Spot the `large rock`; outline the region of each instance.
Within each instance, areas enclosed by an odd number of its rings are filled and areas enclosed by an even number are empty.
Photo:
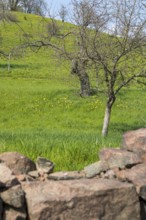
[[[122,144],[122,148],[127,149],[127,150],[142,154],[145,153],[146,153],[146,128],[142,128],[134,131],[130,131],[126,132],[123,136]]]
[[[142,199],[146,200],[146,164],[141,164],[137,165],[128,170],[125,171],[125,176],[127,180],[131,182],[136,186],[137,192],[141,198],[144,198]]]
[[[106,148],[102,150],[101,150],[99,154],[99,156],[100,160],[105,161],[108,163],[109,167],[110,168],[117,167],[122,168],[126,167],[130,167],[137,164],[142,163],[142,161],[140,157],[135,153],[126,151],[127,150],[116,149],[110,148]]]
[[[17,184],[18,184],[18,182],[17,178],[13,175],[11,170],[3,163],[0,163],[0,177],[1,187],[5,188],[13,186]]]
[[[0,161],[5,162],[6,165],[11,169],[13,173],[17,175],[22,174],[26,174],[30,171],[36,170],[36,166],[35,163],[26,157],[16,152],[8,152],[0,154]]]
[[[25,191],[28,210],[29,218],[32,220],[44,220],[48,219],[53,220],[59,219],[70,220],[102,220],[140,220],[140,214],[139,199],[134,186],[128,183],[122,183],[116,180],[90,179],[79,179],[81,180],[57,181],[33,182],[28,184],[23,182],[22,186],[24,191]]]
[[[16,185],[1,193],[1,197],[4,203],[5,203],[15,208],[19,208],[24,207],[25,202],[25,198],[24,193],[20,185]]]

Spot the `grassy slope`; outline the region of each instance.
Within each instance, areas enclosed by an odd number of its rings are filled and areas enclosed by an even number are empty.
[[[69,74],[69,65],[64,61],[62,64],[59,60],[51,59],[51,51],[42,49],[39,53],[35,53],[29,52],[22,58],[11,60],[11,71],[7,72],[7,60],[1,58],[0,82],[0,151],[18,151],[33,159],[39,156],[47,157],[55,162],[57,170],[67,170],[82,169],[85,165],[97,160],[97,153],[100,148],[106,146],[116,147],[120,145],[122,135],[124,131],[145,126],[146,122],[145,110],[146,108],[146,92],[144,88],[126,88],[119,96],[113,109],[109,134],[108,138],[103,139],[100,135],[104,113],[105,99],[102,93],[83,100],[78,94],[79,86],[77,79]],[[20,38],[20,30],[16,24],[5,24],[5,28],[1,23],[1,33],[3,40],[2,48],[9,51],[12,46],[19,42]],[[23,14],[18,14],[20,22],[18,23],[28,32],[33,33],[37,30],[39,17],[28,14],[26,21]]]

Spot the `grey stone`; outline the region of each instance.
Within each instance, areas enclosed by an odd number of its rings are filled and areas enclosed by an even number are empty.
[[[1,186],[3,185],[5,187],[10,187],[15,185],[19,183],[17,179],[12,173],[12,172],[4,163],[0,163],[0,174]]]
[[[48,179],[57,180],[65,180],[78,179],[85,178],[85,173],[83,172],[73,171],[69,171],[67,172],[56,172],[48,175]]]
[[[42,157],[38,157],[36,161],[36,165],[37,169],[40,173],[44,173],[42,172],[47,173],[48,173],[48,174],[52,172],[54,168],[55,164],[54,166],[54,163],[47,159]]]
[[[137,153],[142,154],[146,153],[146,128],[142,128],[140,129],[126,132],[123,136],[122,143],[122,148],[127,150],[132,151]]]
[[[47,219],[54,220],[58,219],[63,220],[110,220],[140,220],[140,212],[139,199],[135,187],[131,184],[127,183],[123,183],[116,180],[100,179],[79,179],[81,180],[57,181],[47,181],[41,182],[23,183],[22,186],[25,192],[28,210],[29,218],[32,220],[45,220]]]
[[[33,171],[31,171],[27,174],[30,176],[34,178],[38,178],[40,175],[39,176],[39,171],[37,170]]]
[[[142,163],[142,161],[140,157],[135,153],[126,151],[127,150],[116,149],[110,148],[106,148],[102,150],[101,150],[99,154],[100,161],[101,160],[106,161],[108,164],[110,169],[111,168],[117,167],[121,168],[128,167],[128,168],[133,166],[134,165],[141,163]]]
[[[140,164],[138,165],[137,165],[128,170],[125,171],[125,175],[126,179],[127,180],[131,182],[136,186],[137,192],[141,198],[144,198],[142,199],[146,200],[146,164]]]
[[[99,174],[104,171],[108,170],[109,166],[108,165],[105,161],[100,161],[96,162],[92,164],[85,167],[84,170],[85,174],[87,178],[91,178]]]
[[[2,195],[0,195],[4,203],[5,203],[16,208],[20,208],[23,207],[25,202],[25,198],[24,193],[20,185],[16,185],[18,186],[14,186],[5,191],[0,194]]]
[[[116,177],[115,172],[112,170],[108,170],[103,174],[103,178],[112,179]]]
[[[19,152],[8,152],[0,154],[0,160],[4,162],[10,169],[15,175],[23,174],[27,174],[30,171],[36,170],[36,166],[35,163],[23,155],[18,153]]]

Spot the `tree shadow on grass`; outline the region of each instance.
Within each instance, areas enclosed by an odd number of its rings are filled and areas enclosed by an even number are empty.
[[[29,66],[25,64],[10,64],[10,69],[13,69],[18,68],[19,69],[26,68]],[[8,64],[0,64],[0,68],[7,69],[8,68]]]

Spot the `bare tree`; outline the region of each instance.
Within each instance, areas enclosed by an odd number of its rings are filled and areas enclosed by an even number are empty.
[[[46,9],[46,4],[45,0],[9,0],[3,1],[5,0],[0,0],[0,5],[3,5],[4,8],[11,11],[24,11],[26,13],[30,13],[37,14],[43,16],[44,16]]]
[[[65,6],[63,5],[60,6],[59,15],[61,19],[63,23],[64,22],[68,13],[68,12]]]
[[[42,16],[44,16],[46,9],[46,4],[45,0],[21,0],[21,7],[24,11],[26,13],[32,14],[36,14]]]

